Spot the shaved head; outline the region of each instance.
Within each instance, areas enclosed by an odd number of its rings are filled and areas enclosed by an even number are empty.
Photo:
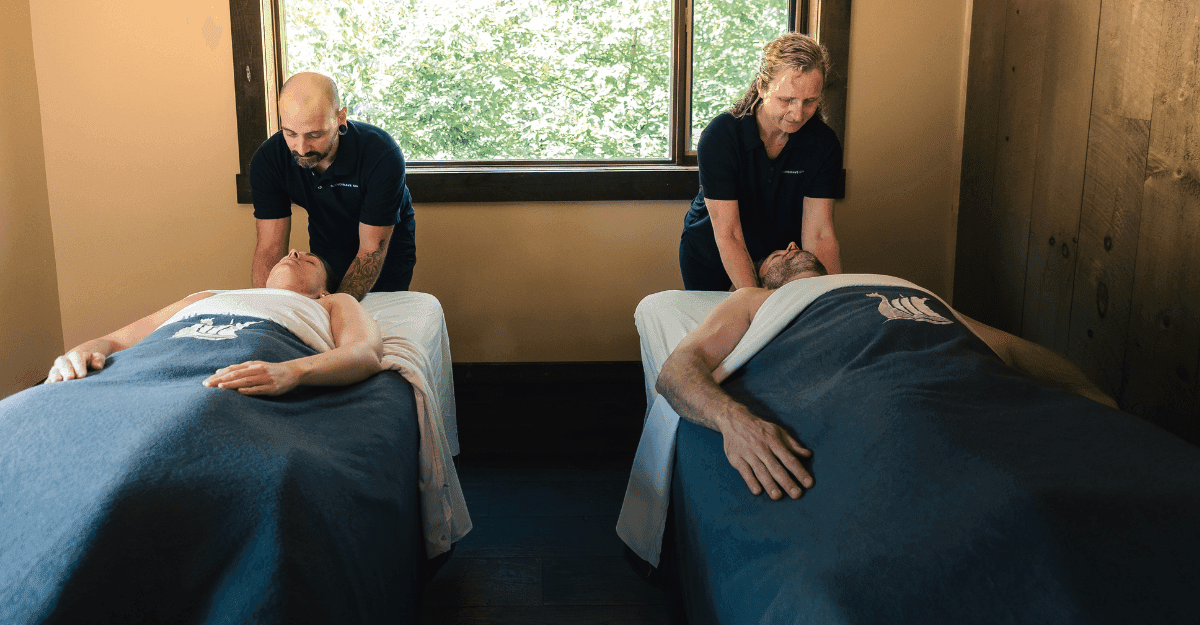
[[[279,101],[281,107],[285,102],[298,104],[309,110],[318,107],[327,107],[331,113],[340,108],[340,99],[336,85],[333,80],[322,74],[311,72],[302,72],[293,75],[285,81],[280,90]]]

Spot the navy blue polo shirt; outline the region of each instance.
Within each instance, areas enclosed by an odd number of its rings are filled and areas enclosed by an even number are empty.
[[[296,164],[280,131],[260,145],[251,161],[250,174],[255,218],[276,219],[290,216],[293,202],[305,209],[309,217],[310,250],[327,260],[336,275],[344,276],[357,254],[359,247],[359,223],[375,226],[395,226],[380,275],[371,291],[406,290],[415,260],[415,218],[410,194],[405,183],[405,160],[396,142],[383,130],[367,123],[346,121],[347,131],[340,139],[334,162],[322,175]]]
[[[685,218],[684,242],[693,251],[714,260],[716,268],[721,265],[705,198],[737,201],[743,236],[751,259],[756,261],[794,241],[801,244],[803,198],[838,198],[842,165],[842,147],[835,133],[818,116],[814,116],[790,137],[776,159],[769,159],[759,133],[754,114],[736,118],[727,112],[716,117],[703,131],[698,144],[698,157],[700,189]]]

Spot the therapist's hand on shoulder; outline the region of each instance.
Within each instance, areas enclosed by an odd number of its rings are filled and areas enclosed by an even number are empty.
[[[829,275],[842,273],[840,254],[840,246],[834,233],[833,224],[833,216],[834,200],[829,198],[819,198],[803,197],[802,234],[800,244],[801,248],[815,255],[825,267]]]
[[[715,240],[722,264],[735,289],[759,286],[754,269],[754,264],[746,246],[740,220],[739,204],[737,200],[716,200],[705,198],[713,227]]]

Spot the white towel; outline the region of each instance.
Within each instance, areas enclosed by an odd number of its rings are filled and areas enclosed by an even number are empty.
[[[263,288],[257,289],[211,291],[214,295],[193,303],[180,310],[162,325],[169,324],[198,316],[213,315],[238,315],[270,320],[283,326],[308,345],[319,352],[329,351],[334,345],[328,312],[316,300],[287,289]]]

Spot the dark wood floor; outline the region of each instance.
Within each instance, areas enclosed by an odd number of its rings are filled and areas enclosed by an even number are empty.
[[[456,461],[474,528],[456,547],[455,553],[424,589],[421,625],[464,624],[572,624],[678,625],[684,622],[670,593],[642,580],[624,559],[624,546],[614,531],[645,408],[644,393],[639,369],[627,366],[590,369],[588,381],[559,371],[514,368],[511,376],[490,371],[481,378],[456,368],[456,395],[462,452]]]

